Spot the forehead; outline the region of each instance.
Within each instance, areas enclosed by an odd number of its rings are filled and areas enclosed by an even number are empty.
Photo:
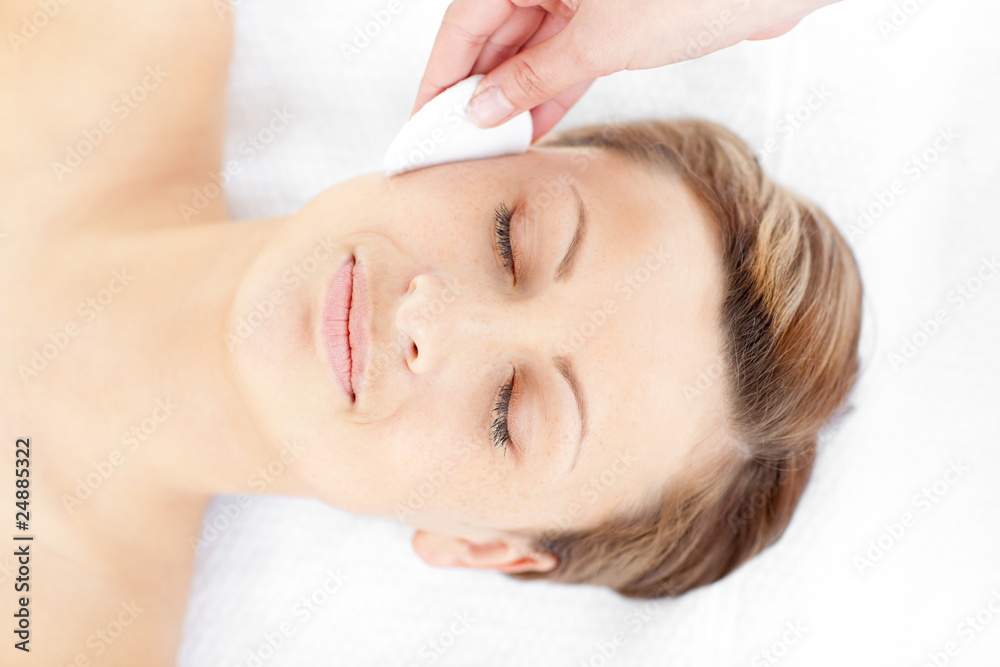
[[[560,338],[564,352],[573,360],[590,403],[590,424],[579,463],[583,480],[598,477],[612,468],[625,483],[608,492],[624,494],[637,483],[646,488],[660,486],[680,465],[692,446],[716,427],[722,412],[721,342],[718,321],[723,293],[722,259],[708,218],[678,176],[639,164],[613,152],[548,149],[557,160],[529,185],[536,198],[551,190],[552,196],[575,197],[568,186],[576,187],[587,208],[588,230],[572,281],[579,305]],[[561,196],[552,181],[563,185]]]

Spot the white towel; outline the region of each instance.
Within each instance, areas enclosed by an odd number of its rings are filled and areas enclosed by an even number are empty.
[[[563,125],[647,116],[693,115],[713,119],[737,131],[756,149],[773,177],[819,202],[852,240],[865,279],[864,376],[855,395],[856,409],[824,443],[815,474],[788,531],[775,545],[720,582],[671,601],[632,603],[602,588],[513,582],[498,574],[428,567],[411,552],[407,527],[343,513],[312,501],[257,497],[198,554],[179,662],[185,667],[376,665],[713,666],[925,665],[933,658],[964,667],[998,665],[1000,634],[1000,276],[977,277],[1000,253],[1000,135],[996,128],[1000,96],[1000,7],[989,1],[870,0],[823,8],[781,39],[740,45],[694,62],[658,70],[620,73],[598,81],[563,121]],[[289,214],[325,187],[358,173],[379,170],[385,149],[409,113],[446,1],[245,0],[237,6],[236,48],[229,91],[227,158],[239,159],[238,144],[264,127],[276,109],[296,116],[230,183],[226,197],[236,218]],[[218,497],[203,526],[207,538],[232,497]],[[979,616],[980,631],[964,619]]]

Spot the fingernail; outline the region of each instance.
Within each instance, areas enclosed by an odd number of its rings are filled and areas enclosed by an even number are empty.
[[[492,86],[473,97],[468,104],[468,113],[475,124],[481,128],[492,127],[499,124],[513,114],[515,109],[504,95],[499,86]]]

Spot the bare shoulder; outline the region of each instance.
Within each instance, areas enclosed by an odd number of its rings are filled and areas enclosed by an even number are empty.
[[[9,227],[33,230],[46,226],[71,226],[81,218],[108,216],[129,207],[151,213],[190,194],[187,186],[202,179],[221,162],[225,90],[232,40],[232,7],[228,0],[8,0],[0,6],[0,85],[5,101],[0,107],[0,220]]]

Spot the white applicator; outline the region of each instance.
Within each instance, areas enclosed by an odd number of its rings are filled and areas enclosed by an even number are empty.
[[[530,146],[533,130],[531,115],[526,110],[497,127],[485,129],[479,128],[466,113],[466,107],[483,75],[477,74],[455,84],[428,102],[407,121],[388,149],[384,159],[384,171],[390,176],[425,167],[466,160],[495,157],[526,152]]]

